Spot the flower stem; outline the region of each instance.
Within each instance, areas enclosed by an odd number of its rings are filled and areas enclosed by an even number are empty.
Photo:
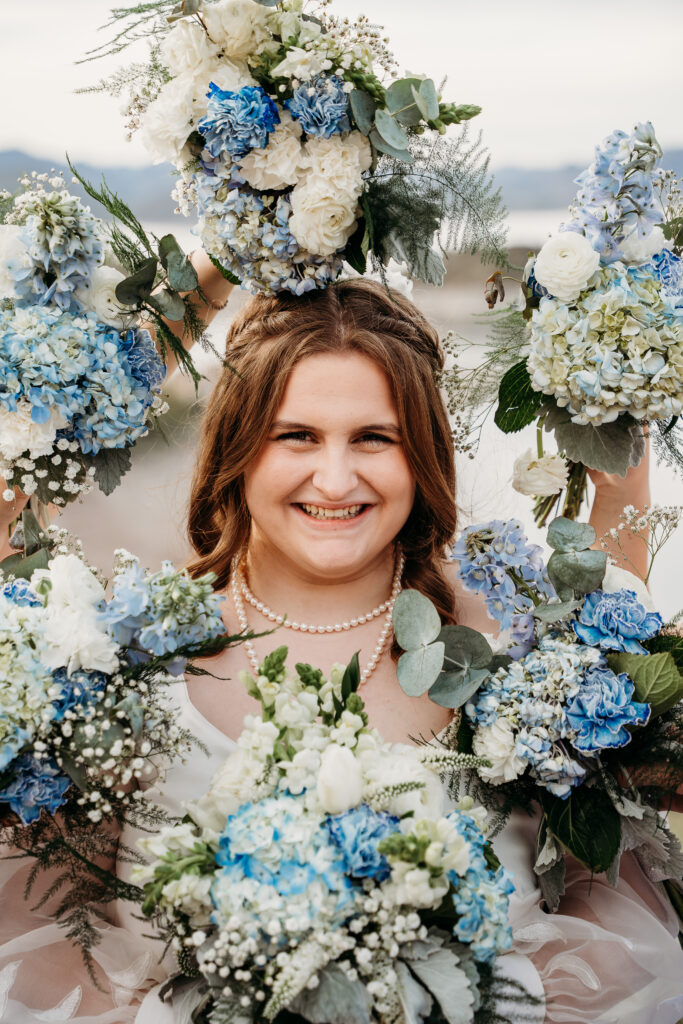
[[[543,458],[544,453],[542,435],[542,420],[537,425],[536,431],[537,453],[539,460]]]

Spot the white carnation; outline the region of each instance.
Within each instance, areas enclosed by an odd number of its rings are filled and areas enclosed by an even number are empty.
[[[352,194],[359,195],[362,189],[362,172],[368,170],[372,162],[372,151],[367,138],[358,131],[352,131],[343,138],[338,133],[327,139],[313,137],[307,141],[302,154],[300,172],[309,172],[312,176],[326,179],[334,189]]]
[[[171,72],[175,76],[188,72],[195,72],[198,67],[216,59],[220,49],[211,39],[204,28],[196,20],[180,19],[162,42],[160,55],[162,62]]]
[[[187,140],[205,111],[198,107],[195,78],[191,71],[173,79],[164,85],[156,99],[152,102],[142,116],[140,133],[142,141],[152,156],[155,163],[169,162],[180,167],[187,162],[188,154],[184,151]]]
[[[536,452],[529,449],[515,460],[513,467],[512,487],[521,494],[532,496],[548,496],[557,494],[566,486],[568,475],[568,466],[564,458],[557,454],[547,454],[539,458]]]
[[[134,325],[132,311],[121,305],[116,298],[116,287],[127,276],[111,266],[103,266],[95,269],[91,274],[88,287],[77,289],[75,294],[77,299],[84,307],[86,311],[92,311],[100,322],[121,331]]]
[[[639,601],[647,611],[653,612],[657,610],[655,603],[646,585],[640,577],[623,568],[608,562],[601,587],[604,593],[613,593],[624,589],[634,591]]]
[[[14,279],[9,271],[8,264],[11,261],[20,266],[29,268],[34,264],[25,245],[20,237],[22,229],[19,225],[4,224],[0,226],[0,297],[12,298],[15,296]]]
[[[622,259],[626,264],[639,265],[648,262],[652,256],[667,248],[670,248],[670,244],[667,240],[661,227],[655,225],[647,236],[641,237],[637,230],[619,243],[619,247]]]
[[[550,294],[564,301],[571,301],[577,298],[599,266],[600,257],[584,236],[572,231],[566,231],[552,236],[544,245],[537,256],[534,266],[534,275],[539,284],[546,288]]]
[[[16,411],[7,410],[4,406],[0,406],[0,452],[5,459],[12,461],[24,455],[32,459],[52,453],[58,429],[67,424],[59,410],[53,408],[47,421],[43,423],[35,423],[31,416],[31,404],[26,400],[18,402]]]
[[[294,187],[290,197],[292,212],[288,225],[292,234],[301,247],[314,255],[329,256],[344,247],[355,230],[359,192],[353,193],[338,190],[327,179],[307,174],[303,181]]]
[[[526,763],[515,754],[515,736],[511,723],[505,718],[501,717],[490,725],[477,727],[473,739],[473,752],[478,756],[491,761],[491,767],[481,767],[476,770],[482,779],[495,785],[514,780],[524,772]]]
[[[257,84],[246,64],[222,58],[198,66],[186,76],[186,80],[192,82],[193,96],[193,117],[196,125],[208,112],[208,98],[209,86],[213,83],[220,89],[224,91],[236,92],[245,86],[253,86]]]
[[[202,16],[212,41],[232,59],[243,60],[249,56],[261,52],[264,44],[272,39],[268,26],[268,9],[253,0],[222,0],[222,2],[203,7]]]
[[[240,174],[253,188],[261,190],[278,190],[296,184],[299,178],[299,169],[302,153],[300,138],[302,132],[301,125],[291,117],[288,111],[282,111],[281,122],[269,136],[267,148],[253,149],[240,161]]]
[[[317,783],[317,796],[324,811],[329,814],[339,814],[359,804],[361,800],[362,790],[362,770],[360,762],[348,748],[332,743],[323,751]]]

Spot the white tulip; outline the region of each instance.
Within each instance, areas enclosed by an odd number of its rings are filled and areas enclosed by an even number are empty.
[[[348,748],[336,744],[332,744],[323,751],[317,785],[317,796],[324,811],[330,814],[339,814],[359,804],[361,800],[362,790],[362,771],[360,762]]]

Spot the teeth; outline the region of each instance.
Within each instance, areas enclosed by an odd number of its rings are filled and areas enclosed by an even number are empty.
[[[315,518],[322,519],[345,519],[355,517],[366,507],[362,504],[353,505],[337,509],[333,509],[302,503],[301,506],[307,514]]]

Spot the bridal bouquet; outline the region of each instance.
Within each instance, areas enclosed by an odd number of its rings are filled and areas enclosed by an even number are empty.
[[[497,954],[511,945],[506,906],[512,886],[484,838],[484,814],[468,797],[450,809],[440,774],[446,769],[485,762],[429,745],[421,748],[385,742],[370,725],[357,689],[361,678],[356,657],[345,671],[337,665],[326,680],[318,669],[299,663],[293,675],[286,666],[287,649],[283,646],[264,659],[257,679],[241,674],[250,694],[261,702],[262,714],[247,717],[236,749],[214,776],[209,792],[187,805],[185,820],[139,842],[150,862],[134,869],[134,879],[145,886],[144,913],[162,917],[181,967],[168,986],[194,1019],[254,1021],[295,1020],[357,1024],[378,1021],[473,1021],[495,985],[491,969]]]
[[[158,255],[131,211],[105,186],[99,191],[79,179],[117,220],[108,225],[96,218],[80,200],[67,191],[63,177],[34,174],[21,180],[25,190],[14,197],[5,195],[0,208],[0,474],[7,484],[2,497],[11,502],[16,488],[46,504],[65,505],[96,485],[109,494],[130,465],[130,449],[166,408],[160,392],[166,369],[148,330],[141,326],[141,317],[154,323],[162,349],[169,346],[186,368],[194,372],[190,359],[162,319],[185,320],[191,333],[201,334],[201,325],[177,291],[196,289],[197,277],[171,235],[160,241]]]
[[[30,577],[2,575],[0,588],[0,841],[36,861],[35,871],[54,868],[64,872],[61,882],[69,885],[56,917],[85,938],[76,922],[83,922],[84,908],[119,894],[98,886],[105,874],[97,868],[97,857],[114,850],[115,838],[107,832],[106,823],[132,821],[147,826],[158,823],[158,815],[137,797],[136,781],[159,769],[161,762],[188,754],[192,736],[178,727],[173,705],[168,700],[170,677],[183,671],[188,658],[218,652],[237,638],[226,637],[211,575],[195,580],[166,562],[157,573],[146,572],[128,552],[119,552],[108,597],[98,572],[87,564],[78,543],[53,527],[44,535],[30,512],[23,513],[26,536],[39,539],[46,567],[29,569]]]
[[[496,391],[495,423],[507,433],[538,421],[538,452],[527,451],[517,462],[512,485],[523,493],[540,496],[536,509],[538,520],[544,523],[566,486],[565,515],[577,516],[585,489],[586,467],[624,476],[629,466],[637,465],[644,453],[643,423],[658,426],[658,447],[671,463],[683,468],[680,437],[674,428],[683,408],[683,206],[676,177],[658,167],[662,152],[650,123],[638,124],[632,133],[614,131],[596,149],[593,163],[575,180],[580,187],[569,211],[569,218],[527,263],[523,275],[524,308],[497,318],[488,363],[473,374],[468,384],[473,402],[481,403],[481,374],[488,375]],[[543,455],[542,430],[553,432],[561,455]],[[490,306],[501,296],[502,277],[498,274],[491,280]]]
[[[377,267],[387,267],[391,259],[407,264],[411,273],[433,283],[441,283],[445,272],[441,255],[458,244],[502,257],[501,207],[487,175],[487,161],[477,142],[445,139],[446,127],[474,118],[480,107],[444,102],[432,78],[416,75],[396,79],[394,61],[379,30],[364,15],[355,24],[332,16],[329,0],[310,6],[299,0],[186,0],[176,5],[159,0],[140,9],[114,9],[111,21],[130,19],[130,27],[120,29],[110,53],[145,34],[146,23],[154,43],[150,63],[135,75],[128,69],[101,87],[129,93],[130,127],[139,133],[156,162],[170,161],[179,173],[175,194],[181,213],[198,212],[201,243],[229,279],[254,292],[299,294],[325,286],[339,275],[344,261],[363,274],[369,254]]]
[[[633,849],[651,879],[678,885],[683,874],[683,853],[658,812],[660,802],[672,796],[683,779],[680,745],[683,726],[683,642],[679,634],[665,627],[641,581],[628,571],[606,565],[606,554],[589,548],[596,538],[591,526],[560,518],[549,526],[548,543],[555,550],[545,566],[538,546],[528,544],[518,521],[495,521],[466,528],[452,552],[464,587],[484,596],[489,613],[502,629],[497,655],[487,637],[463,626],[441,626],[432,602],[413,591],[405,591],[396,602],[394,617],[397,640],[406,651],[398,665],[399,680],[405,691],[415,695],[426,692],[442,706],[464,709],[458,734],[459,747],[487,760],[469,775],[476,797],[505,818],[516,805],[530,810],[535,801],[542,809],[535,869],[550,908],[556,909],[563,887],[565,849],[593,870],[617,879],[621,852]]]

